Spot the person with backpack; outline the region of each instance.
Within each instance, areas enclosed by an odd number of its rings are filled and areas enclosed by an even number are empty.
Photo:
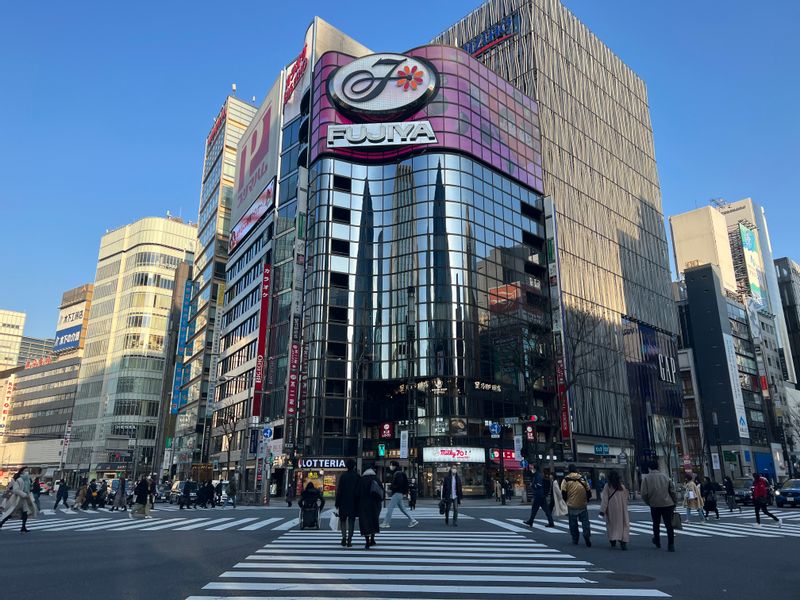
[[[406,510],[403,504],[404,496],[409,492],[409,484],[407,476],[400,467],[399,462],[393,460],[390,464],[390,471],[392,474],[392,481],[390,485],[391,496],[384,521],[379,526],[383,528],[390,528],[393,513],[396,507],[408,518],[409,522],[408,527],[411,528],[418,526],[419,522],[410,515]]]
[[[708,477],[705,477],[703,482],[700,487],[704,503],[704,511],[706,520],[708,520],[710,512],[714,512],[718,521],[720,518],[717,503],[716,491],[718,487],[716,483]]]
[[[530,468],[531,472],[529,480],[529,494],[532,503],[530,517],[525,523],[531,528],[540,508],[541,508],[547,519],[547,527],[554,527],[554,524],[548,496],[552,493],[550,481],[545,479],[537,465],[531,463]]]
[[[769,495],[769,485],[767,479],[756,472],[753,475],[754,482],[752,496],[755,511],[756,523],[756,527],[761,527],[760,514],[761,512],[770,517],[781,527],[782,523],[781,519],[770,513],[767,507]]]
[[[381,505],[383,498],[383,488],[378,480],[374,470],[371,465],[363,473],[357,487],[357,502],[360,534],[365,538],[365,550],[376,544],[375,536],[381,529],[379,524]]]
[[[613,548],[619,541],[621,550],[625,551],[630,538],[630,521],[628,509],[628,491],[622,483],[619,473],[613,470],[608,473],[608,479],[604,478],[605,484],[600,496],[601,502],[600,517],[605,519],[608,539]]]
[[[458,511],[458,506],[463,498],[462,483],[457,466],[453,465],[443,480],[441,494],[441,500],[445,503],[444,508],[445,524],[449,524],[449,514],[452,507],[453,523],[453,527],[457,527]]]
[[[409,485],[409,510],[415,510],[418,497],[418,487],[417,482],[415,478],[411,478]]]
[[[98,503],[99,491],[96,479],[92,479],[89,484],[87,492],[86,498],[81,508],[85,511],[88,507],[91,502],[93,511],[98,509]]]
[[[577,470],[574,464],[569,464],[568,469],[568,474],[564,479],[561,486],[561,491],[565,497],[568,510],[569,529],[573,544],[577,546],[579,538],[578,520],[581,524],[586,548],[591,547],[591,528],[588,515],[587,505],[591,495],[591,490],[587,482]]]
[[[677,495],[673,481],[659,470],[659,465],[656,460],[649,463],[649,472],[642,477],[640,492],[642,499],[650,508],[653,532],[652,542],[657,548],[661,548],[660,535],[660,524],[662,519],[666,529],[668,540],[668,552],[675,552],[674,537],[673,517],[677,501]]]

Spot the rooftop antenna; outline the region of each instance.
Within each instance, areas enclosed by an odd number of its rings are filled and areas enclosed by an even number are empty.
[[[256,101],[256,96],[252,96],[252,103],[255,103]]]
[[[726,200],[723,198],[713,198],[709,200],[709,203],[718,209],[720,209],[724,208],[728,204]]]
[[[232,93],[235,97],[236,96],[237,88],[236,82],[231,84]]]

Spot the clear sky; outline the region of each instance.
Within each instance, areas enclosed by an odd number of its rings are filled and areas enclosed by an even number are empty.
[[[52,336],[62,291],[93,280],[100,236],[106,231],[145,216],[175,214],[196,221],[204,140],[232,82],[237,82],[239,97],[262,99],[278,70],[299,52],[306,27],[315,13],[376,51],[400,51],[423,43],[481,3],[477,0],[406,0],[400,4],[358,0],[291,2],[262,1],[216,2],[182,0],[174,2],[79,2],[12,3],[4,8],[0,32],[0,208],[2,212],[0,307],[28,312],[26,335]],[[700,2],[665,0],[565,0],[565,4],[648,83],[665,215],[697,207],[718,196],[732,201],[748,195],[766,206],[775,257],[789,255],[800,261],[794,176],[800,167],[800,122],[796,108],[800,99],[800,43],[795,28],[800,19],[800,3],[789,0],[762,4],[748,1]]]

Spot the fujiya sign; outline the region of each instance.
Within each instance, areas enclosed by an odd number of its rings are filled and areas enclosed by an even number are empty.
[[[438,88],[438,75],[434,67],[424,59],[397,54],[375,54],[357,59],[335,71],[328,80],[328,93],[333,102],[341,112],[369,118],[398,116],[402,114],[410,114],[430,100]]]
[[[437,143],[436,136],[429,121],[411,121],[405,122],[358,124],[338,125],[329,125],[327,132],[327,144],[328,148],[349,147],[367,148],[374,147],[425,144]]]
[[[474,447],[427,447],[423,449],[423,462],[436,463],[484,463],[486,459],[485,449]]]

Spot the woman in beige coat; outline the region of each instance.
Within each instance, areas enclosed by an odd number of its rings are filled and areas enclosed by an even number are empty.
[[[22,523],[20,532],[28,532],[26,525],[29,517],[36,517],[37,510],[31,490],[31,482],[27,467],[22,467],[14,476],[7,489],[3,495],[3,499],[0,505],[0,528],[11,518],[20,518]]]
[[[628,510],[628,491],[622,483],[619,473],[611,470],[606,484],[601,493],[601,503],[600,516],[606,520],[607,535],[611,546],[615,548],[618,541],[622,550],[627,550],[627,546],[630,536],[630,522]]]
[[[698,516],[704,521],[708,521],[703,512],[704,503],[700,489],[690,474],[686,474],[684,488],[684,497],[683,504],[686,509],[686,518],[685,523],[689,523],[691,519],[691,512],[696,509]]]

